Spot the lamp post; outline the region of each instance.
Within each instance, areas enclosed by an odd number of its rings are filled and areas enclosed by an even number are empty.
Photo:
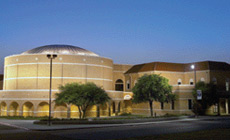
[[[195,70],[194,71],[194,85],[196,85],[196,69],[195,64],[192,64],[191,67],[191,69]]]
[[[51,123],[51,103],[52,89],[52,60],[56,58],[58,56],[55,54],[47,54],[48,59],[50,59],[50,82],[49,97],[49,117],[48,124],[50,127]]]
[[[194,71],[194,86],[196,86],[196,69],[195,64],[192,64],[191,67],[191,69],[195,70]],[[198,117],[198,101],[197,99],[196,106],[196,117]]]

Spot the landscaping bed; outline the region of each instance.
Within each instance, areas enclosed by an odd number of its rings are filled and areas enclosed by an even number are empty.
[[[166,120],[176,120],[181,118],[185,118],[192,117],[194,116],[181,116],[163,117],[154,117],[156,118],[150,117],[125,117],[117,116],[119,117],[102,118],[98,118],[80,119],[52,119],[52,124],[66,124],[64,125],[73,124],[118,124],[135,123],[139,123],[150,122]],[[39,124],[44,125],[48,124],[48,119],[42,119],[44,120],[36,121],[35,120],[34,124]]]

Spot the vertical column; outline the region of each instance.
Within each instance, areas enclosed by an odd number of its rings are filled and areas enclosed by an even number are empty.
[[[55,103],[53,103],[55,102],[51,103],[51,118],[54,117],[55,113],[55,109],[54,111],[55,107]],[[52,101],[53,101],[53,100],[52,99]],[[49,110],[48,109],[48,111],[49,111]]]
[[[228,103],[228,99],[225,99],[225,104],[226,108],[225,106],[226,110],[226,114],[229,114]]]
[[[5,64],[4,69],[5,67],[4,71],[4,75],[3,86],[3,90],[6,90],[6,85],[7,71],[7,66]]]
[[[9,102],[5,105],[7,106],[6,113],[7,116],[10,116],[10,103]]]
[[[37,76],[36,79],[36,89],[38,89],[38,70],[39,66],[37,61],[37,69],[36,67],[37,71],[36,76]]]
[[[18,89],[18,69],[19,67],[17,63],[16,68],[17,68],[16,79],[16,88],[14,89]]]
[[[38,111],[37,113],[38,109],[38,104],[35,102],[33,105],[33,117],[37,117]]]
[[[115,116],[118,116],[119,110],[119,101],[115,101],[114,104],[115,102]]]
[[[19,104],[19,116],[23,116],[23,105],[21,104]]]

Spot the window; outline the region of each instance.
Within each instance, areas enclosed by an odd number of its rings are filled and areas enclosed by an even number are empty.
[[[164,102],[161,102],[161,108],[163,111],[164,107]]]
[[[229,91],[229,82],[226,82],[226,91]]]
[[[205,82],[205,79],[203,77],[199,80],[202,82]]]
[[[171,103],[171,109],[174,110],[175,109],[175,105],[173,100]]]
[[[226,91],[229,91],[229,79],[227,77],[226,84]]]
[[[123,91],[123,81],[120,79],[118,79],[115,84],[115,90],[118,91]]]
[[[213,84],[217,84],[217,80],[215,77],[213,78],[212,79]]]
[[[182,80],[180,79],[178,79],[177,83],[178,81],[178,85],[181,85],[182,84]]]
[[[130,89],[130,81],[128,79],[127,84],[127,89]]]
[[[191,110],[192,108],[192,100],[190,99],[188,99],[188,109]]]
[[[190,79],[189,83],[191,84],[189,85],[193,85],[194,84],[193,79]]]

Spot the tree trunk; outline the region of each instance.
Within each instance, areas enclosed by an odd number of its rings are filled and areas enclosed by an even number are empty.
[[[97,115],[95,116],[100,117],[100,105],[97,105]]]
[[[218,116],[220,116],[220,101],[218,100],[217,106],[218,110],[217,108],[218,112]]]
[[[110,117],[111,115],[111,103],[109,101],[108,105],[109,107],[108,111],[110,112],[108,112]]]
[[[71,106],[69,104],[67,107],[67,118],[70,118],[71,116]]]
[[[81,111],[80,106],[78,106],[79,114],[79,118],[81,119],[82,118],[82,114]]]
[[[84,119],[86,115],[85,116],[86,112],[86,108],[84,111],[83,109],[83,117],[82,118]]]
[[[150,107],[151,117],[153,117],[153,112],[152,103],[154,102],[150,101],[149,102]]]

